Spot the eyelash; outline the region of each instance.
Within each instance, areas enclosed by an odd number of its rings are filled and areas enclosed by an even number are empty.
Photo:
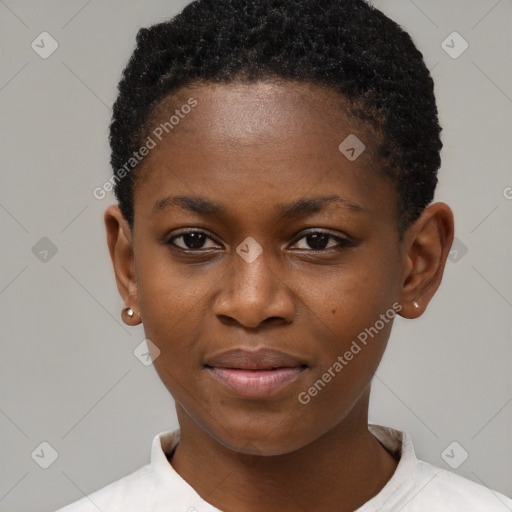
[[[308,252],[326,252],[330,250],[342,250],[342,249],[355,246],[355,243],[347,238],[337,236],[322,230],[312,230],[305,233],[299,238],[296,239],[293,243],[294,245],[311,235],[318,234],[327,236],[328,240],[332,239],[336,241],[338,245],[334,247],[328,247],[321,249],[298,249],[300,250],[304,250]],[[207,239],[214,241],[215,243],[219,243],[210,235],[206,231],[195,229],[191,230],[183,231],[179,235],[175,235],[163,244],[172,246],[178,250],[187,253],[195,253],[206,252],[204,248],[194,249],[179,247],[173,241],[188,234],[196,233],[206,235]]]

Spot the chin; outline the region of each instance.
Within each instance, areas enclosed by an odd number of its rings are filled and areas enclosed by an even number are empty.
[[[287,454],[300,449],[315,440],[315,433],[305,428],[304,422],[294,420],[288,416],[288,424],[286,420],[286,413],[279,421],[253,420],[249,423],[243,422],[239,418],[232,423],[223,423],[223,428],[213,424],[209,430],[209,434],[225,447],[237,453],[249,455],[274,456]]]

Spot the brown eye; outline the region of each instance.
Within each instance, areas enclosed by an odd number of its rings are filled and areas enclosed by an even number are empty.
[[[296,248],[308,250],[319,251],[327,249],[338,249],[355,245],[349,240],[332,234],[327,232],[319,231],[314,231],[306,234],[301,238],[297,240],[294,245],[301,245]]]
[[[332,237],[323,233],[316,233],[305,236],[305,238],[309,246],[313,249],[317,250],[326,248],[329,242],[329,239]]]
[[[209,240],[213,242],[213,241],[206,233],[199,231],[191,231],[187,232],[184,232],[179,235],[173,236],[166,244],[174,245],[180,249],[187,250],[191,250],[208,249],[214,246],[205,247],[205,243]]]

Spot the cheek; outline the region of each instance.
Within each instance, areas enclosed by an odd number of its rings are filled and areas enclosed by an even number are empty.
[[[369,247],[365,258],[362,254],[360,260],[340,269],[321,287],[321,291],[310,291],[315,289],[311,283],[304,282],[304,294],[309,289],[309,302],[304,305],[310,311],[308,323],[315,326],[313,330],[319,341],[319,365],[315,372],[315,379],[322,379],[325,372],[331,372],[324,378],[330,382],[327,387],[331,390],[318,403],[325,401],[331,393],[339,392],[350,402],[358,392],[367,386],[378,366],[384,352],[396,312],[393,306],[395,299],[395,264],[393,260],[373,257]],[[336,402],[336,395],[330,397]]]
[[[198,319],[204,314],[207,300],[210,293],[218,283],[221,276],[219,270],[212,266],[196,266],[173,262],[165,247],[152,250],[143,251],[138,258],[136,271],[138,282],[138,296],[141,307],[144,311],[149,325],[162,325],[168,332],[171,326],[179,330],[186,329],[190,323],[196,324]]]
[[[300,287],[297,291],[297,295],[302,297],[304,307],[328,329],[337,335],[342,334],[344,339],[355,336],[365,327],[372,324],[381,313],[385,312],[392,297],[390,285],[386,270],[381,268],[375,261],[362,260],[358,263],[332,269],[327,278],[323,276],[320,280],[312,278],[303,279]]]
[[[191,276],[184,265],[172,264],[169,257],[159,251],[154,256],[144,255],[139,257],[137,270],[138,288],[137,292],[140,307],[143,312],[145,334],[161,351],[154,363],[154,367],[168,388],[179,386],[178,382],[185,380],[193,371],[197,371],[202,353],[198,344],[203,339],[209,304],[208,291],[219,281],[215,272],[205,270],[198,275]]]

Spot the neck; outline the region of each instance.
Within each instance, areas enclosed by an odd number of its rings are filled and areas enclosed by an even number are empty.
[[[259,456],[240,454],[224,446],[195,424],[185,412],[177,407],[180,424],[181,439],[172,459],[171,463],[175,470],[207,501],[221,510],[242,512],[273,511],[285,512],[298,510],[352,512],[364,504],[379,492],[395,471],[397,463],[369,431],[367,425],[367,411],[368,399],[355,406],[359,410],[352,410],[348,418],[316,440],[300,449],[283,455]]]

